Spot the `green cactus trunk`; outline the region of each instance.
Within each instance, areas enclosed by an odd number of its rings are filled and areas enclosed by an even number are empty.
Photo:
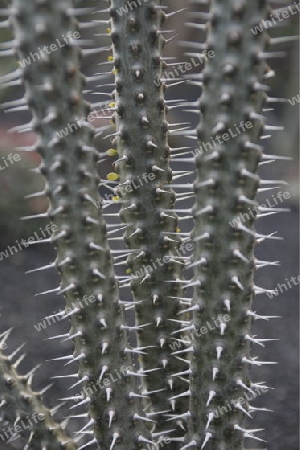
[[[161,81],[164,64],[161,54],[165,41],[161,32],[161,26],[166,16],[162,13],[160,1],[144,2],[127,13],[120,16],[119,12],[126,3],[122,0],[112,0],[110,9],[111,17],[111,34],[113,42],[116,77],[116,112],[115,116],[116,128],[116,142],[119,160],[116,164],[116,170],[120,177],[118,192],[122,201],[121,218],[127,226],[124,236],[126,245],[131,252],[127,261],[131,274],[131,287],[135,301],[136,323],[138,330],[138,346],[146,349],[139,359],[142,371],[148,376],[144,378],[143,388],[150,394],[153,409],[152,413],[157,422],[155,430],[157,438],[174,427],[162,414],[170,413],[178,416],[186,411],[188,403],[184,394],[188,384],[175,374],[186,375],[187,364],[172,354],[170,346],[174,332],[180,330],[180,323],[176,319],[180,309],[180,300],[182,296],[182,273],[183,263],[178,251],[180,239],[177,233],[178,219],[173,210],[175,195],[170,187],[172,172],[169,165],[168,124],[166,120],[166,104],[164,98],[165,85]],[[182,436],[181,421],[177,420],[177,437]]]
[[[48,196],[49,211],[34,217],[47,217],[56,228],[51,237],[40,242],[53,244],[57,250],[56,261],[35,271],[58,268],[62,283],[55,289],[41,293],[65,294],[66,306],[63,316],[71,321],[70,333],[55,337],[73,341],[74,354],[56,359],[80,365],[70,377],[78,378],[72,387],[82,390],[64,400],[79,401],[71,408],[84,407],[87,423],[77,434],[86,440],[78,450],[94,445],[101,450],[144,450],[171,443],[172,450],[244,450],[245,437],[262,441],[255,432],[245,428],[245,419],[260,409],[250,406],[251,397],[268,389],[263,383],[250,381],[249,368],[266,364],[252,356],[252,344],[259,344],[268,339],[258,339],[250,333],[253,320],[272,318],[258,315],[252,310],[254,294],[269,292],[254,285],[254,270],[269,263],[254,259],[254,246],[266,238],[255,231],[255,219],[279,210],[259,206],[256,197],[261,185],[258,168],[263,159],[271,159],[271,155],[263,155],[259,142],[265,130],[263,111],[268,89],[264,82],[273,74],[265,60],[271,55],[264,51],[271,41],[262,25],[269,11],[267,0],[196,0],[196,5],[210,4],[209,13],[195,12],[194,18],[208,19],[206,45],[195,42],[190,46],[200,52],[206,47],[207,62],[203,73],[195,75],[195,85],[203,85],[201,99],[191,104],[202,119],[196,131],[175,130],[198,139],[198,148],[193,158],[181,158],[187,147],[173,149],[176,162],[191,163],[196,172],[194,191],[196,200],[193,209],[176,209],[172,180],[193,172],[172,173],[169,162],[171,151],[168,141],[167,102],[163,96],[169,82],[162,77],[167,65],[162,55],[165,42],[162,27],[167,18],[160,0],[105,0],[104,10],[89,8],[77,0],[12,0],[11,18],[15,39],[0,46],[0,56],[19,55],[20,68],[0,80],[3,86],[25,85],[25,98],[5,103],[10,111],[30,110],[34,116],[30,123],[14,129],[19,132],[35,131],[37,135],[36,145],[22,150],[39,152],[42,162],[37,171],[46,177],[45,190],[32,196]],[[94,145],[95,130],[89,122],[90,105],[83,98],[86,81],[103,80],[106,74],[85,78],[80,71],[82,55],[112,50],[106,63],[114,65],[115,85],[109,109],[115,111],[111,118],[116,127],[110,136],[119,157],[114,164],[117,173],[106,178],[120,181],[117,189],[122,225],[106,223],[104,209],[114,203],[100,199],[97,165],[100,161]],[[32,391],[29,378],[18,376],[15,364],[0,352],[0,406],[4,418],[17,424],[26,416],[41,413],[46,417],[23,436],[28,440],[28,449],[75,450],[78,440],[70,440],[40,401],[40,394]],[[79,30],[96,26],[106,24],[109,47],[84,50]],[[121,302],[113,262],[115,250],[118,258],[127,257],[127,276],[121,277],[124,287],[130,286],[133,298]],[[183,237],[193,239],[194,251],[190,267],[195,272],[192,281],[184,281],[183,270],[187,258],[179,253]],[[113,234],[124,229],[124,249],[110,250],[106,228],[111,226]],[[193,233],[180,233],[177,215],[180,211],[195,219]],[[74,18],[95,11],[110,15],[110,19],[80,23]],[[127,326],[124,321],[124,305],[135,312],[135,325]],[[192,198],[191,185],[179,185],[187,190],[176,197],[178,201]],[[127,330],[135,333],[138,345],[132,348],[128,343]],[[187,287],[194,288],[193,299],[186,298]],[[291,38],[273,38],[275,44]],[[137,371],[132,355],[139,357]],[[96,130],[100,134],[110,126],[103,126]],[[203,25],[195,22],[189,25],[202,29]],[[0,9],[0,16],[5,16],[8,10]],[[187,348],[173,350],[179,343]],[[182,340],[188,330],[191,338]]]
[[[227,450],[242,450],[244,437],[252,437],[259,440],[251,430],[245,430],[244,419],[252,413],[247,398],[256,386],[249,379],[249,366],[260,364],[250,356],[251,343],[256,341],[251,335],[251,323],[255,315],[251,310],[252,300],[255,293],[254,278],[254,245],[259,241],[254,229],[255,215],[249,214],[247,219],[236,227],[232,226],[232,219],[258,206],[256,196],[260,181],[257,171],[262,157],[262,150],[258,143],[264,129],[262,110],[267,95],[263,80],[268,71],[263,55],[268,38],[265,31],[255,36],[250,30],[267,16],[267,1],[255,0],[248,3],[234,0],[214,0],[211,5],[209,30],[207,40],[207,51],[214,51],[215,57],[209,59],[202,74],[203,90],[199,103],[201,119],[197,132],[199,146],[195,158],[197,177],[194,185],[196,201],[193,211],[195,226],[193,233],[194,249],[193,265],[196,284],[194,290],[193,337],[192,341],[193,355],[191,370],[190,430],[184,449]]]
[[[7,358],[0,349],[0,401],[1,419],[9,422],[13,427],[5,427],[1,432],[1,438],[6,437],[8,442],[10,438],[13,440],[14,435],[19,435],[27,441],[26,449],[31,450],[39,450],[43,449],[52,450],[76,450],[77,446],[65,433],[63,429],[63,425],[59,425],[53,418],[56,410],[51,411],[43,405],[40,392],[34,392],[31,387],[32,375],[24,376],[18,375],[17,370],[18,361],[13,363],[13,357],[17,352]],[[1,344],[8,338],[9,331],[1,335]]]
[[[77,118],[89,115],[89,105],[83,100],[82,91],[85,79],[79,70],[80,62],[80,51],[74,41],[54,51],[47,56],[24,68],[22,76],[25,84],[27,101],[33,113],[33,126],[38,135],[36,148],[42,158],[40,169],[47,181],[45,192],[49,199],[49,209],[46,214],[57,228],[49,240],[58,249],[55,264],[61,275],[61,286],[54,290],[65,295],[67,304],[66,315],[71,321],[71,329],[65,338],[74,340],[75,353],[63,359],[79,363],[78,385],[83,388],[79,405],[87,404],[91,419],[84,428],[85,432],[94,429],[90,443],[97,443],[102,450],[115,449],[137,449],[141,442],[147,442],[148,433],[139,407],[140,399],[136,392],[136,378],[140,376],[132,369],[131,350],[128,346],[121,305],[106,236],[106,225],[103,219],[98,191],[98,178],[96,167],[98,156],[93,146],[94,130],[87,121],[76,127]],[[37,51],[38,44],[50,45],[55,39],[78,31],[76,21],[72,16],[72,0],[44,2],[33,0],[26,2],[15,0],[13,21],[21,59]],[[118,381],[110,382],[109,373]],[[63,128],[69,132],[62,134]]]

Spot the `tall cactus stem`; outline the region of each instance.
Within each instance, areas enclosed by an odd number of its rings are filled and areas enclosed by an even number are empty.
[[[211,5],[206,50],[214,52],[215,57],[208,59],[202,74],[203,89],[199,104],[201,119],[197,130],[198,142],[198,151],[195,158],[197,178],[194,184],[196,202],[193,211],[195,225],[193,233],[194,249],[193,263],[195,280],[193,322],[195,332],[192,339],[193,355],[191,367],[191,391],[189,431],[184,448],[212,450],[243,450],[244,437],[261,440],[255,433],[245,429],[245,418],[252,415],[246,395],[253,391],[248,368],[259,363],[250,355],[251,345],[251,325],[254,314],[251,309],[255,289],[254,282],[254,247],[258,240],[254,229],[255,215],[251,216],[236,227],[232,227],[232,218],[258,205],[256,196],[260,181],[258,174],[258,165],[262,158],[262,150],[258,142],[263,133],[264,125],[262,110],[267,96],[264,82],[269,70],[264,58],[264,51],[268,42],[268,37],[265,31],[256,35],[251,30],[267,16],[267,0],[212,0]],[[208,324],[211,328],[202,334],[201,327]]]
[[[168,124],[166,117],[167,109],[164,98],[165,83],[161,81],[163,71],[165,67],[161,56],[165,41],[162,34],[161,27],[166,17],[162,10],[159,0],[144,2],[126,14],[120,15],[120,9],[126,3],[122,0],[112,0],[110,9],[111,19],[111,35],[113,43],[116,85],[115,93],[116,111],[114,118],[116,125],[116,147],[120,157],[115,166],[120,178],[119,194],[122,200],[121,218],[127,226],[124,237],[128,249],[136,251],[127,258],[128,267],[131,272],[131,289],[136,303],[135,307],[137,326],[141,327],[138,331],[138,346],[143,347],[153,347],[139,358],[141,369],[147,373],[144,382],[144,389],[153,393],[151,396],[153,417],[157,418],[156,434],[175,427],[168,420],[167,414],[178,416],[186,410],[188,402],[184,394],[187,384],[177,374],[182,373],[183,378],[188,367],[186,363],[176,355],[172,355],[171,346],[174,334],[180,327],[179,310],[184,284],[182,273],[183,263],[179,253],[180,238],[178,234],[178,218],[173,208],[175,201],[175,194],[170,187],[172,172],[169,165]],[[178,436],[182,435],[181,420],[178,420]]]
[[[25,85],[27,102],[33,114],[32,124],[38,136],[36,148],[42,158],[40,170],[46,179],[45,192],[49,199],[48,217],[58,228],[47,242],[52,242],[57,249],[57,256],[55,264],[61,275],[61,286],[54,291],[65,294],[67,306],[66,312],[72,322],[68,338],[74,341],[75,351],[69,362],[79,362],[79,377],[83,391],[81,405],[87,404],[91,418],[85,429],[85,433],[94,428],[94,436],[90,443],[97,443],[102,450],[131,450],[139,448],[140,444],[149,440],[149,436],[136,392],[136,380],[139,376],[132,367],[131,350],[127,344],[123,315],[106,235],[106,225],[102,216],[101,203],[98,191],[98,176],[95,165],[99,158],[93,146],[94,129],[86,120],[81,127],[72,126],[79,117],[86,117],[91,109],[82,96],[85,79],[79,70],[82,52],[76,44],[77,21],[73,17],[81,12],[74,10],[72,0],[28,1],[14,0],[12,10],[14,27],[20,60],[38,51],[38,46],[44,44],[49,46],[60,37],[74,36],[72,40],[22,69],[22,77]],[[120,374],[117,381],[103,388],[101,383],[108,373]],[[69,128],[66,134],[60,131]]]

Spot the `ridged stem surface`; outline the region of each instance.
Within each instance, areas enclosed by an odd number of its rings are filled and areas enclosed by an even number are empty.
[[[210,8],[210,19],[207,41],[207,51],[213,51],[216,56],[208,58],[203,74],[203,89],[199,104],[201,119],[197,130],[198,140],[198,152],[195,159],[197,178],[194,184],[196,201],[193,211],[195,226],[193,233],[194,249],[194,278],[197,283],[194,290],[193,347],[190,411],[191,415],[190,432],[184,448],[212,450],[243,450],[243,436],[247,436],[244,424],[245,417],[250,414],[248,399],[253,395],[253,386],[249,377],[249,367],[256,362],[250,357],[252,316],[251,307],[254,292],[254,246],[257,241],[254,228],[255,213],[235,228],[229,223],[241,213],[247,212],[257,206],[256,195],[260,180],[257,173],[262,154],[258,141],[263,133],[262,108],[266,97],[264,79],[268,69],[263,56],[267,38],[265,31],[254,36],[251,29],[267,16],[267,2],[259,0],[246,1],[236,0],[212,0]]]
[[[114,46],[114,58],[116,73],[116,142],[120,160],[115,166],[120,177],[119,194],[123,203],[120,216],[127,226],[124,238],[129,251],[128,266],[131,271],[131,287],[135,301],[136,323],[138,327],[138,347],[145,347],[145,353],[139,357],[141,369],[148,375],[144,379],[143,387],[149,392],[158,391],[151,394],[153,418],[157,419],[156,432],[174,428],[174,424],[155,414],[162,412],[178,415],[187,410],[186,396],[176,397],[187,390],[187,383],[175,375],[187,370],[187,365],[171,353],[170,345],[173,341],[173,333],[181,327],[177,321],[183,284],[182,275],[183,260],[179,257],[179,238],[176,234],[178,219],[173,210],[175,195],[170,186],[172,175],[169,163],[168,126],[166,119],[166,107],[164,99],[164,84],[160,81],[164,65],[161,54],[164,43],[161,28],[164,18],[159,1],[139,2],[140,6],[129,8],[128,13],[119,14],[127,3],[123,0],[111,0],[111,34]]]
[[[33,392],[31,385],[31,376],[26,377],[18,375],[16,368],[9,357],[5,356],[0,350],[0,401],[1,421],[8,421],[10,426],[3,426],[1,433],[1,443],[5,437],[6,442],[13,439],[13,435],[19,435],[27,441],[26,449],[31,450],[76,450],[77,446],[65,433],[62,427],[53,419],[51,411],[44,406],[39,392]]]
[[[132,367],[123,316],[106,236],[106,225],[103,219],[99,200],[96,164],[98,157],[93,146],[94,131],[87,121],[76,127],[77,120],[88,115],[90,106],[83,100],[82,93],[85,80],[79,69],[81,62],[81,52],[76,43],[75,36],[72,42],[65,42],[63,38],[78,31],[71,0],[29,1],[13,0],[13,23],[21,60],[43,45],[51,46],[58,38],[62,45],[24,68],[22,76],[25,84],[27,101],[33,114],[33,126],[38,136],[36,147],[42,158],[41,171],[46,178],[46,193],[49,198],[49,209],[47,215],[57,227],[50,240],[58,248],[55,264],[61,275],[61,286],[55,290],[65,295],[67,304],[66,315],[71,319],[71,329],[67,337],[75,343],[75,353],[67,357],[70,363],[77,361],[79,365],[79,386],[83,388],[81,400],[78,405],[87,404],[91,420],[84,430],[95,429],[90,443],[97,443],[102,450],[132,450],[138,447],[140,440],[148,436],[139,409],[139,398],[135,396],[135,374]],[[63,129],[69,131],[62,134]]]

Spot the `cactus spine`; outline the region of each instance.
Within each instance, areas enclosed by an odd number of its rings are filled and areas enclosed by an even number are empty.
[[[263,57],[268,38],[265,31],[256,36],[251,32],[252,28],[266,18],[268,2],[259,0],[249,2],[232,0],[214,0],[211,5],[209,29],[207,39],[207,50],[213,50],[216,56],[208,60],[202,75],[203,89],[198,107],[201,113],[201,119],[197,131],[199,147],[195,159],[197,178],[194,184],[196,202],[193,211],[195,226],[193,233],[194,249],[193,263],[196,285],[194,289],[193,336],[192,342],[193,354],[191,369],[190,429],[185,448],[212,450],[242,450],[244,436],[260,440],[253,431],[245,429],[244,420],[253,411],[247,399],[257,386],[250,381],[248,370],[250,366],[261,364],[249,354],[252,343],[257,342],[251,334],[251,323],[255,315],[251,309],[253,296],[259,289],[254,286],[254,246],[260,239],[254,228],[254,215],[236,227],[232,227],[232,218],[257,206],[256,196],[260,181],[257,171],[259,163],[262,159],[262,149],[258,142],[264,131],[262,111],[266,98],[266,88],[263,84],[269,69]],[[212,330],[207,333],[196,333],[209,322]]]
[[[25,448],[29,450],[39,450],[43,449],[52,450],[76,450],[77,446],[65,433],[62,426],[56,423],[53,418],[56,408],[52,411],[47,409],[43,404],[41,400],[42,393],[33,391],[31,385],[33,373],[30,373],[26,376],[19,376],[16,369],[19,363],[23,358],[23,354],[14,364],[12,360],[19,350],[18,348],[13,354],[7,357],[0,349],[0,393],[1,419],[14,424],[14,430],[16,435],[20,434],[27,442]],[[7,338],[10,332],[7,332],[1,335],[1,345]],[[6,432],[10,438],[14,437],[10,430],[11,436]],[[5,435],[1,430],[1,436]]]
[[[177,235],[178,219],[173,210],[175,195],[171,188],[172,172],[169,165],[168,124],[166,117],[167,106],[164,97],[165,84],[161,80],[163,68],[165,64],[161,55],[165,40],[162,35],[161,26],[167,16],[161,10],[160,1],[150,1],[135,8],[129,13],[119,16],[118,11],[124,2],[120,0],[112,0],[110,9],[111,19],[111,34],[113,42],[116,83],[115,95],[116,101],[116,144],[119,157],[115,167],[120,177],[119,193],[122,202],[121,217],[127,226],[124,236],[126,245],[131,252],[127,260],[131,274],[131,287],[135,302],[136,321],[139,347],[144,348],[145,352],[139,359],[142,371],[148,376],[144,378],[144,388],[149,394],[152,401],[154,417],[157,421],[156,432],[157,436],[174,427],[162,416],[155,415],[168,412],[178,416],[187,410],[187,400],[184,394],[187,383],[178,377],[186,375],[187,364],[171,353],[170,345],[173,333],[180,329],[179,321],[175,320],[180,308],[182,273],[183,263],[177,252],[181,241]]]
[[[251,322],[262,317],[252,311],[253,295],[267,291],[254,285],[254,269],[260,266],[254,258],[254,245],[267,237],[255,232],[253,215],[232,226],[237,215],[258,207],[256,197],[261,182],[257,169],[264,158],[259,142],[264,130],[263,106],[267,99],[265,81],[270,75],[265,52],[269,39],[264,30],[255,34],[251,31],[267,17],[268,0],[211,0],[209,15],[200,13],[200,17],[209,17],[207,47],[215,56],[207,61],[205,70],[195,78],[203,84],[203,91],[195,112],[202,114],[196,133],[199,147],[195,158],[178,160],[195,164],[196,168],[193,244],[194,248],[193,262],[194,278],[191,283],[183,279],[182,269],[186,260],[177,254],[181,238],[175,206],[176,196],[172,189],[172,172],[169,165],[167,103],[164,98],[165,84],[162,75],[166,65],[162,53],[165,42],[161,28],[166,18],[160,0],[137,1],[134,7],[123,0],[109,0],[110,26],[107,30],[112,42],[113,55],[107,62],[114,62],[116,110],[112,118],[116,126],[113,136],[119,158],[115,164],[120,180],[118,191],[122,207],[120,215],[126,229],[124,236],[128,269],[132,274],[124,282],[130,284],[134,302],[120,300],[102,207],[98,192],[99,182],[96,167],[99,156],[93,145],[94,129],[87,121],[76,127],[78,117],[87,117],[91,107],[83,100],[84,77],[79,69],[83,52],[79,48],[84,42],[69,41],[2,79],[3,86],[25,84],[25,98],[11,103],[12,109],[30,109],[34,117],[30,123],[16,129],[21,132],[34,130],[38,136],[37,143],[27,150],[37,150],[43,159],[39,170],[46,178],[45,191],[34,195],[48,195],[50,208],[44,215],[57,227],[51,238],[44,240],[57,248],[56,262],[37,270],[57,268],[61,275],[61,285],[52,291],[65,295],[67,304],[64,317],[71,320],[71,330],[63,338],[74,342],[74,353],[59,359],[79,363],[78,380],[72,387],[80,386],[82,390],[78,406],[88,408],[87,423],[78,433],[81,438],[87,434],[92,436],[79,450],[93,444],[102,450],[137,450],[168,437],[174,450],[242,450],[245,436],[260,440],[253,430],[245,429],[244,419],[257,409],[250,406],[247,395],[267,387],[250,381],[249,367],[264,364],[251,356],[251,346],[262,342],[251,334]],[[2,46],[1,56],[12,55],[16,50],[21,60],[39,51],[41,45],[50,46],[59,38],[79,31],[74,17],[87,12],[86,8],[74,9],[75,0],[14,0],[11,12],[15,40]],[[16,412],[10,420],[16,419],[27,395],[31,400],[23,407],[30,412],[43,410],[38,397],[16,372],[9,359],[1,356],[0,384],[6,397],[10,388],[4,380],[10,378],[17,384],[12,399]],[[45,427],[31,433],[29,448],[63,448],[70,450],[76,447],[46,413]],[[171,345],[186,330],[192,331],[192,338],[186,349],[173,352]],[[123,314],[124,304],[135,309],[136,326],[125,326]],[[115,384],[100,385],[106,374],[123,373]],[[138,344],[134,349],[129,346],[127,330],[136,332]],[[194,286],[193,301],[184,297],[184,288]],[[139,371],[133,370],[132,353],[138,355]],[[273,208],[259,208],[259,217],[274,212]],[[208,334],[200,330],[207,324],[212,325]],[[179,198],[184,200],[192,195],[187,191]]]
[[[67,304],[66,315],[71,321],[71,330],[64,338],[73,340],[75,347],[74,354],[62,359],[79,363],[78,383],[83,389],[78,406],[87,404],[91,418],[84,428],[85,432],[94,429],[95,434],[89,443],[97,443],[104,450],[136,448],[140,442],[147,441],[147,432],[139,406],[139,397],[135,390],[135,374],[132,369],[131,350],[128,346],[121,305],[106,237],[106,225],[103,219],[98,194],[98,176],[96,170],[97,154],[93,146],[94,131],[89,122],[62,137],[58,132],[69,124],[75,124],[77,118],[89,114],[89,105],[83,100],[82,93],[84,78],[79,70],[80,52],[74,41],[33,64],[25,67],[22,75],[25,84],[27,101],[33,113],[33,124],[38,136],[36,148],[42,158],[41,171],[47,180],[45,192],[49,199],[49,209],[46,214],[58,228],[47,242],[52,242],[57,248],[56,262],[45,269],[56,266],[61,275],[61,286],[54,290],[65,295]],[[51,44],[57,36],[66,36],[77,31],[76,20],[72,17],[73,7],[71,0],[44,2],[33,0],[26,2],[15,0],[13,22],[19,46],[19,55],[21,59],[31,52],[37,51],[38,42]],[[107,373],[120,373],[122,369],[122,376],[118,382],[104,388],[100,384]],[[130,404],[129,414],[122,414]],[[89,302],[81,302],[85,295]]]

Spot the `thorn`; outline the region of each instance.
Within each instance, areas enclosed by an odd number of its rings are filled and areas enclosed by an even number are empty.
[[[138,415],[140,414],[135,413],[133,417],[134,420],[139,420],[147,422],[156,423],[158,423],[155,420],[149,419],[145,417]]]
[[[177,395],[170,398],[169,397],[170,402],[172,400],[176,400],[177,398],[186,397],[190,397],[191,395],[191,391],[189,390],[187,391]]]
[[[219,371],[220,370],[216,367],[213,367],[213,378],[212,376],[213,380],[214,382],[215,380],[216,376]]]
[[[225,322],[221,322],[220,325],[220,332],[221,336],[223,336],[226,328],[226,324]]]
[[[81,433],[91,426],[95,423],[94,419],[91,419],[80,431],[76,432],[77,435]]]
[[[255,339],[255,336],[245,335],[245,340],[249,340],[249,341],[257,344],[263,347],[265,347],[266,346],[262,343],[265,342],[272,341],[276,341],[276,340],[278,341],[279,339]]]
[[[151,445],[156,446],[156,443],[147,439],[140,435],[139,434],[138,441],[138,442],[142,442],[147,443]]]
[[[243,291],[244,289],[243,285],[242,285],[237,276],[233,276],[231,279],[231,280],[239,289]]]
[[[260,432],[258,431],[262,431],[265,429],[255,429],[247,430],[241,427],[237,424],[235,424],[234,427],[235,430],[238,430],[242,432],[244,436],[245,437],[252,438],[259,441],[265,442],[267,442],[253,435],[253,433]]]
[[[25,357],[25,354],[22,354],[13,365],[14,365],[15,368],[17,368],[21,362],[22,362]]]
[[[82,336],[82,332],[80,329],[78,332],[72,335],[68,335],[68,337],[64,339],[63,339],[62,343],[63,342],[70,340],[71,340],[77,337]]]
[[[217,356],[217,360],[220,360],[222,351],[223,351],[223,347],[219,346],[217,347],[216,348]]]
[[[192,440],[192,441],[183,447],[182,446],[180,450],[187,450],[191,447],[195,447],[197,446],[197,442],[194,440]]]
[[[86,355],[83,351],[82,353],[77,356],[78,357],[73,357],[73,359],[67,363],[65,364],[68,365],[72,363],[86,358]]]
[[[147,399],[150,397],[147,395],[137,394],[133,392],[130,392],[128,396],[130,397],[128,398],[143,398]]]
[[[108,416],[109,414],[109,429],[111,426],[112,422],[115,417],[115,411],[113,410],[109,410]]]
[[[205,438],[201,447],[201,450],[203,450],[205,447],[208,441],[211,439],[212,435],[212,434],[208,432],[209,433],[205,433]]]
[[[210,406],[209,405],[212,399],[216,396],[216,392],[212,390],[210,391],[209,392],[209,396],[207,401],[206,406]]]
[[[82,450],[88,446],[93,444],[98,442],[97,441],[95,438],[90,441],[84,444],[78,448],[78,450]]]
[[[192,374],[192,370],[190,369],[188,369],[188,370],[176,373],[171,375],[172,377],[176,377],[186,375],[190,375]]]
[[[238,409],[240,410],[250,418],[252,418],[252,416],[243,408],[241,404],[237,402],[234,406]]]
[[[249,410],[254,412],[257,411],[273,412],[274,411],[266,408],[260,408],[254,407],[249,405]]]
[[[188,412],[178,415],[177,414],[175,415],[168,414],[169,417],[170,415],[170,418],[166,420],[169,421],[180,419],[187,419],[191,417],[191,414],[189,410]]]
[[[242,362],[244,362],[250,365],[256,366],[269,365],[274,364],[278,364],[277,362],[273,362],[267,361],[268,362],[261,361],[257,361],[258,356],[251,359],[246,359],[248,358],[244,357],[242,358]]]
[[[84,405],[88,403],[90,403],[91,400],[90,397],[86,397],[86,398],[82,400],[82,401],[75,405],[70,408],[71,410],[80,406]],[[77,398],[78,400],[78,397]]]
[[[268,321],[270,319],[281,318],[281,316],[264,316],[256,314],[257,313],[250,310],[248,310],[246,314],[254,318],[254,320],[266,320]]]
[[[25,345],[25,343],[24,343],[20,345],[11,355],[7,356],[8,360],[11,361],[14,357]],[[3,347],[2,342],[1,340],[0,347],[4,348]]]
[[[110,450],[114,450],[112,449],[114,448],[118,438],[119,438],[120,434],[119,436],[119,432],[118,434],[117,432],[113,434],[113,437],[112,442],[110,446]],[[78,450],[80,450],[79,448]]]
[[[206,430],[208,429],[210,424],[214,418],[214,413],[212,412],[208,414],[208,419],[205,429]]]
[[[107,371],[108,370],[108,366],[106,365],[102,366],[102,368],[101,373],[99,377],[99,381],[102,381],[102,379],[104,375]]]
[[[46,295],[47,294],[56,292],[59,293],[61,289],[59,286],[58,288],[57,288],[50,290],[45,291],[34,295],[34,297],[42,295]]]
[[[255,394],[253,390],[248,387],[243,383],[241,379],[238,379],[236,382],[236,384],[242,387],[246,390],[250,392],[253,396]]]
[[[105,342],[103,343],[102,344],[102,356],[104,354],[109,346],[110,345],[106,342]]]

